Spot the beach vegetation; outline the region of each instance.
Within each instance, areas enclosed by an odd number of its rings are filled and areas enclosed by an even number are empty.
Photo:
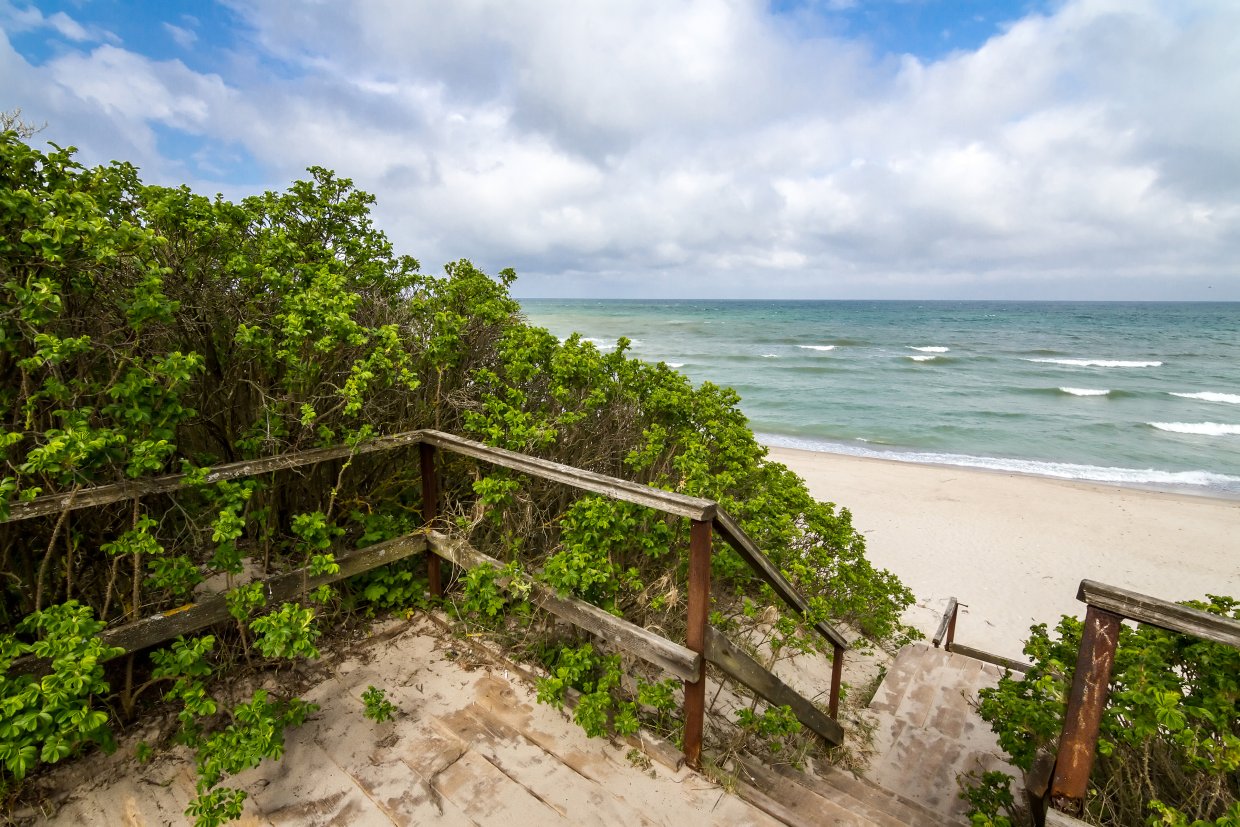
[[[386,696],[386,690],[370,685],[362,696],[364,707],[364,716],[379,724],[394,718],[397,708]]]
[[[240,480],[207,481],[213,465],[341,444],[354,446],[377,436],[426,427],[721,503],[809,599],[808,618],[780,615],[770,626],[788,651],[823,648],[807,625],[822,619],[848,623],[880,642],[895,646],[911,633],[898,620],[913,596],[892,573],[871,566],[847,509],[815,500],[792,471],[767,459],[740,410],[736,393],[630,357],[626,340],[607,352],[576,335],[563,341],[525,322],[509,290],[517,274],[504,269],[493,278],[463,259],[432,275],[394,248],[371,220],[372,198],[329,170],[315,167],[287,189],[234,201],[143,183],[132,164],[82,166],[71,148],[34,149],[10,130],[0,142],[0,518],[15,504],[54,494],[67,505],[91,487],[178,472],[191,484],[184,490],[0,525],[0,654],[3,664],[0,752],[7,784],[131,725],[159,692],[180,721],[176,738],[199,753],[199,795],[190,813],[200,823],[215,823],[240,811],[242,795],[219,785],[228,775],[282,752],[282,732],[310,714],[290,682],[235,698],[212,678],[241,669],[299,669],[357,616],[429,605],[421,561],[410,559],[270,604],[259,579],[304,568],[313,576],[338,571],[337,553],[406,534],[424,523],[416,453],[368,454]],[[451,456],[442,456],[440,516],[455,534],[501,562],[501,568],[470,571],[446,598],[459,617],[495,631],[517,652],[564,648],[552,624],[529,621],[527,594],[534,580],[676,639],[684,637],[688,522]],[[647,674],[625,691],[614,656],[572,645],[552,659],[548,700],[571,687],[584,694],[576,716],[591,733],[670,723],[670,689]],[[179,607],[208,591],[224,594],[231,621],[210,631],[113,661],[98,631]],[[739,623],[766,616],[739,607],[777,603],[767,587],[728,548],[716,547],[712,571],[716,609]],[[50,652],[56,679],[38,682],[9,666]]]
[[[1135,629],[1122,625],[1084,815],[1086,822],[1101,825],[1236,825],[1240,816],[1240,651],[1232,647],[1143,625]],[[1034,665],[1024,678],[1007,673],[995,688],[980,690],[979,714],[991,725],[1012,766],[1027,773],[1040,752],[1053,746],[1060,733],[1082,633],[1082,621],[1065,615],[1052,632],[1045,624],[1034,626],[1024,650]],[[1022,823],[1011,796],[1005,793],[1012,779],[1002,773],[986,773],[965,793],[974,808],[975,825]],[[1240,618],[1240,600],[1211,595],[1204,601],[1190,601],[1184,605],[1232,618]]]

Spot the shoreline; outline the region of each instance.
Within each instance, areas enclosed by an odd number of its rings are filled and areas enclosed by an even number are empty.
[[[1056,624],[1061,613],[1083,617],[1085,606],[1074,599],[1081,579],[1092,579],[1173,601],[1204,598],[1206,594],[1240,594],[1240,504],[1230,497],[1043,476],[953,465],[933,465],[767,445],[770,459],[785,464],[805,480],[813,496],[851,510],[854,527],[866,537],[867,557],[875,566],[891,570],[914,591],[917,600],[904,619],[928,636],[933,633],[950,596],[962,603],[956,639],[967,645],[1017,659],[1032,623]]]
[[[1093,479],[1086,477],[1071,477],[1015,468],[990,467],[960,462],[930,461],[899,458],[903,456],[916,456],[919,452],[908,453],[888,452],[872,449],[865,453],[848,450],[846,444],[826,441],[810,443],[823,446],[819,448],[805,444],[799,445],[780,440],[790,440],[795,443],[796,439],[775,434],[757,433],[758,442],[768,449],[815,455],[822,454],[882,463],[890,463],[898,465],[957,469],[964,472],[1023,477],[1051,482],[1103,489],[1129,489],[1192,498],[1201,498],[1240,503],[1240,488],[1234,492],[1204,485]],[[1215,474],[1219,472],[1168,472],[1163,473],[1196,473]],[[1105,470],[1137,471],[1137,469],[1117,468]]]

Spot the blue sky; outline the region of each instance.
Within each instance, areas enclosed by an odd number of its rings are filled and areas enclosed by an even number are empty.
[[[0,106],[46,128],[36,139],[77,146],[85,162],[132,161],[148,180],[234,197],[286,186],[311,164],[329,166],[377,196],[376,219],[398,246],[431,268],[467,256],[488,270],[516,266],[518,295],[834,298],[1240,299],[1240,4],[1227,0],[683,0],[637,0],[622,4],[568,0],[480,0],[447,4],[373,0],[358,3],[248,2],[0,1]]]

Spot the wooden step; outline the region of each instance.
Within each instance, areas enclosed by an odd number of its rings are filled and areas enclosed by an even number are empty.
[[[873,739],[877,755],[865,773],[868,780],[882,787],[899,790],[900,795],[938,814],[942,823],[966,823],[967,804],[959,798],[959,777],[965,773],[998,770],[1017,775],[1007,764],[991,730],[972,708],[980,689],[996,685],[1004,670],[996,666],[922,643],[912,643],[901,650],[869,708],[878,717]]]
[[[936,827],[945,823],[941,816],[893,793],[864,780],[855,778],[843,771],[832,769],[820,776],[808,774],[784,765],[766,765],[751,757],[743,757],[741,761],[744,773],[761,789],[773,798],[788,805],[803,818],[805,824],[873,825],[877,827],[904,827],[908,825]]]

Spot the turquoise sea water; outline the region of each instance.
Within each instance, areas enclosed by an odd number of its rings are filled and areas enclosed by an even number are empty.
[[[952,464],[1240,498],[1240,303],[1084,303],[864,301],[673,301],[524,299],[521,304],[528,319],[562,338],[575,331],[607,348],[621,335],[632,340],[632,356],[673,365],[696,383],[707,380],[737,389],[754,431],[768,444],[928,463]]]

